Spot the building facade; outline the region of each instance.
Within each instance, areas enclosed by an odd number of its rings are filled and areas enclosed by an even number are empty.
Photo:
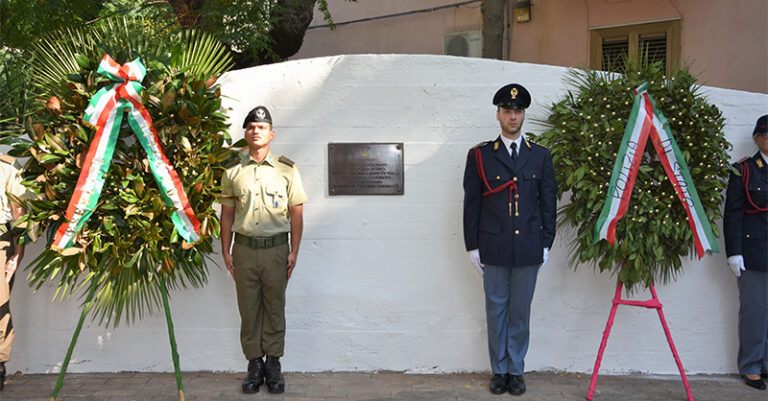
[[[688,65],[701,84],[768,94],[768,0],[736,0],[726,1],[704,0],[507,0],[504,13],[503,42],[503,59],[513,61],[608,70],[619,70],[622,64],[621,53],[634,59],[645,53],[648,59],[663,61],[669,69],[679,64]],[[344,0],[327,0],[337,27],[331,31],[318,12],[305,37],[303,47],[292,59],[344,54],[446,54],[473,57],[481,57],[483,18],[481,9],[482,1],[436,0],[359,0],[355,3]],[[529,13],[528,21],[518,22],[515,8]]]

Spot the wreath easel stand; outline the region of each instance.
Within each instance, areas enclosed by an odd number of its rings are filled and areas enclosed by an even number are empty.
[[[593,398],[600,366],[617,310],[619,305],[624,305],[641,307],[651,309],[656,309],[667,340],[681,376],[686,392],[688,401],[694,401],[686,374],[673,341],[672,337],[662,310],[663,306],[657,295],[652,281],[648,287],[652,295],[651,299],[643,301],[631,300],[622,299],[623,282],[619,279],[616,288],[611,310],[606,325],[596,359],[591,379],[589,390],[586,399],[591,401]]]
[[[65,374],[85,319],[93,304],[93,298],[98,286],[98,277],[95,277],[92,282],[91,288],[82,307],[81,315],[66,354],[53,391],[51,395],[51,401],[55,401],[62,386]],[[168,293],[164,277],[158,276],[168,331],[172,357],[179,398],[180,401],[185,401],[179,359],[175,337],[173,324],[168,299]]]

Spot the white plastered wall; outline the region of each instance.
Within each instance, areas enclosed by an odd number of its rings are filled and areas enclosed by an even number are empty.
[[[241,122],[247,111],[258,104],[269,106],[277,133],[271,149],[298,162],[309,198],[304,210],[305,228],[298,264],[287,292],[286,371],[368,371],[447,372],[488,370],[482,282],[466,258],[462,236],[462,177],[467,150],[476,143],[497,137],[499,131],[491,99],[498,86],[517,81],[530,89],[533,99],[523,131],[539,133],[544,129],[532,121],[546,117],[548,105],[564,96],[566,68],[550,66],[441,56],[363,55],[299,60],[230,72],[220,80],[235,139],[242,136]],[[591,371],[613,297],[615,278],[583,266],[568,266],[567,245],[571,238],[567,227],[560,227],[548,264],[540,274],[532,309],[532,337],[525,370]],[[684,274],[675,282],[656,287],[681,358],[688,373],[735,373],[737,290],[722,253],[684,262]],[[224,269],[211,266],[209,284],[203,288],[172,292],[171,305],[183,370],[243,371],[246,365],[239,346],[239,322],[232,280]],[[78,319],[80,299],[52,304],[53,286],[44,286],[37,294],[18,280],[11,300],[17,339],[8,370],[32,373],[58,371]],[[173,371],[163,314],[156,314],[132,325],[106,329],[88,321],[82,331],[69,372],[127,371]],[[331,142],[404,142],[405,192],[404,196],[328,196],[327,145]],[[676,368],[655,311],[620,306],[602,364],[603,372],[676,373]],[[706,87],[700,91],[722,110],[727,120],[726,136],[734,145],[733,160],[757,151],[749,136],[756,118],[768,110],[768,95]],[[29,247],[25,261],[30,262],[40,250],[40,244]]]

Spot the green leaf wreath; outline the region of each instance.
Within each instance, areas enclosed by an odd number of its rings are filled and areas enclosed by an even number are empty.
[[[605,271],[612,271],[630,289],[640,282],[646,287],[655,281],[665,282],[676,277],[682,266],[681,257],[695,255],[693,236],[687,222],[687,215],[651,144],[647,143],[628,209],[616,228],[616,245],[611,245],[605,239],[593,244],[595,226],[605,202],[611,174],[635,96],[635,89],[645,82],[649,83],[648,93],[656,100],[656,105],[667,118],[671,129],[689,168],[708,220],[715,234],[720,236],[716,221],[721,217],[720,206],[729,171],[728,151],[732,147],[723,135],[724,118],[717,107],[707,102],[689,71],[685,67],[667,76],[660,62],[640,67],[627,66],[627,73],[619,74],[579,69],[570,71],[568,82],[572,88],[561,101],[551,104],[549,117],[544,122],[550,128],[535,139],[551,149],[557,179],[559,199],[568,196],[568,203],[559,209],[560,229],[571,227],[575,230],[575,237],[570,245],[571,264],[586,263]]]
[[[207,279],[206,257],[212,252],[212,237],[218,236],[220,227],[213,208],[223,168],[237,154],[227,146],[231,141],[227,133],[226,117],[221,110],[221,94],[215,80],[232,65],[228,51],[208,35],[188,31],[168,32],[149,21],[111,19],[90,28],[57,32],[38,41],[26,54],[26,66],[31,85],[26,115],[20,116],[10,133],[6,131],[1,143],[12,146],[11,155],[27,159],[23,172],[24,184],[34,197],[23,201],[29,213],[17,224],[26,236],[22,241],[43,237],[48,246],[30,265],[28,279],[36,289],[49,282],[57,283],[55,298],[62,299],[84,288],[95,291],[92,313],[101,323],[117,325],[122,319],[133,321],[161,306],[160,281],[170,288],[203,285]],[[147,162],[147,156],[127,123],[123,123],[101,196],[94,212],[76,238],[74,246],[60,253],[49,248],[55,232],[62,222],[95,129],[82,120],[86,106],[96,91],[112,82],[95,71],[104,54],[110,54],[120,65],[138,57],[148,70],[143,82],[142,101],[152,117],[163,151],[178,174],[195,214],[201,224],[200,240],[189,245],[180,238],[171,220],[172,210],[164,204]]]

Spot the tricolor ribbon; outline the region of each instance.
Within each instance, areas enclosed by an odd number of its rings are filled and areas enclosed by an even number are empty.
[[[638,172],[647,140],[650,137],[665,171],[685,209],[688,216],[688,222],[694,237],[696,253],[700,259],[706,251],[718,251],[716,240],[699,198],[683,155],[674,139],[667,120],[661,112],[655,108],[655,102],[647,92],[647,82],[637,88],[634,103],[624,134],[612,173],[607,197],[595,229],[594,243],[604,238],[613,245],[615,241],[616,224],[624,215],[628,207],[632,191]]]
[[[147,70],[138,59],[121,66],[105,53],[98,68],[97,72],[116,82],[102,88],[94,95],[85,111],[84,121],[98,127],[85,158],[74,192],[66,211],[66,220],[57,230],[51,249],[60,250],[71,246],[74,238],[88,220],[96,206],[104,184],[104,178],[109,168],[122,121],[124,111],[127,111],[128,122],[146,152],[150,167],[166,206],[174,208],[172,220],[180,236],[188,242],[193,242],[199,239],[200,224],[195,216],[178,175],[163,152],[150,115],[142,103],[140,93],[143,88],[141,83]]]

